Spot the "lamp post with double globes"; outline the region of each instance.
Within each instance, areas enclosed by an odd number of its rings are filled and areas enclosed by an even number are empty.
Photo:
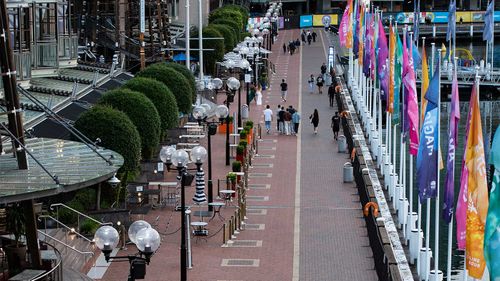
[[[229,112],[228,108],[224,105],[218,105],[215,111],[216,116],[219,121],[217,122],[210,121],[206,121],[207,117],[206,110],[202,110],[196,107],[193,111],[193,117],[195,117],[201,126],[202,121],[208,124],[208,136],[207,140],[208,152],[207,154],[208,158],[208,202],[211,203],[213,202],[213,193],[212,170],[212,164],[211,141],[211,136],[216,134],[217,128],[217,123],[223,123],[225,119],[228,116]],[[208,211],[213,211],[213,207],[210,205],[208,205]],[[194,156],[196,160],[196,156]]]
[[[133,255],[110,257],[111,253],[117,246],[119,242],[119,232],[113,227],[108,225],[102,226],[96,231],[94,238],[95,245],[101,250],[105,257],[106,262],[124,260],[128,260],[130,265],[129,272],[128,281],[133,281],[137,279],[144,279],[146,272],[146,265],[150,263],[150,258],[160,246],[161,239],[159,234],[156,230],[152,228],[150,224],[143,220],[139,220],[131,224],[128,231],[129,239],[136,245],[139,252]]]
[[[235,91],[239,89],[240,87],[240,81],[234,77],[230,77],[227,81],[227,87],[228,87],[230,91],[227,91],[226,94],[227,95],[226,104],[229,113],[230,104],[234,99]],[[229,139],[230,113],[226,118],[226,166],[230,166],[230,146]]]

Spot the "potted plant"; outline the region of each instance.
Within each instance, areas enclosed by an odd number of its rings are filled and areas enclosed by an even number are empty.
[[[232,171],[235,172],[241,172],[241,170],[242,162],[238,161],[233,161],[232,164]]]
[[[248,127],[253,128],[254,122],[251,120],[247,120],[245,123],[245,127]]]
[[[229,172],[226,177],[227,177],[228,183],[231,183],[231,190],[236,190],[236,186],[237,176],[234,172]],[[234,193],[233,196],[234,198]]]
[[[247,131],[246,130],[242,130],[240,133],[240,140],[246,139],[247,135]]]
[[[22,264],[25,260],[26,254],[26,246],[21,242],[21,238],[26,232],[26,219],[24,209],[17,203],[10,206],[7,209],[6,225],[7,231],[14,235],[14,239],[12,244],[5,246],[5,250],[9,266],[9,271],[12,276],[20,272],[22,268]]]
[[[241,141],[240,139],[239,145],[243,146],[244,148],[243,156],[246,157],[247,151],[247,147],[248,143],[246,139],[242,139]]]
[[[243,161],[243,159],[245,155],[245,146],[241,145],[238,145],[236,148],[236,160],[239,161]]]
[[[218,132],[221,133],[226,133],[226,128],[227,124],[225,119],[223,120],[225,121],[218,125]],[[229,116],[229,133],[232,133],[233,131],[233,117],[231,116]]]

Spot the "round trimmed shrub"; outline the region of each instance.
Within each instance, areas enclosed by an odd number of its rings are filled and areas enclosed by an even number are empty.
[[[225,53],[224,48],[224,41],[220,40],[207,40],[204,45],[204,48],[213,49],[209,56],[204,56],[204,64],[205,72],[212,75],[215,74],[216,61],[222,61]],[[216,29],[212,27],[208,26],[203,29],[203,38],[213,38],[222,37],[222,34]],[[194,48],[198,48],[198,41],[194,42]],[[195,37],[198,35],[197,34],[192,36]]]
[[[150,66],[145,69],[137,74],[136,77],[143,77],[152,78],[157,80],[165,84],[170,90],[174,95],[176,99],[179,111],[183,113],[187,113],[191,112],[192,108],[192,97],[190,85],[188,80],[180,73],[172,68],[168,67],[163,63],[158,63]]]
[[[234,32],[237,36],[236,37],[237,41],[239,38],[240,42],[245,37],[241,37],[242,30],[239,26],[237,22],[232,19],[228,18],[216,18],[208,23],[213,24],[217,24],[226,25],[230,27]]]
[[[123,87],[127,88],[133,91],[140,92],[150,99],[156,108],[159,114],[161,122],[161,130],[162,134],[168,130],[177,127],[179,115],[177,103],[173,94],[163,83],[153,79],[144,77],[135,77],[127,82]]]
[[[214,28],[220,33],[221,33],[224,39],[224,44],[225,52],[227,52],[232,51],[236,44],[236,37],[234,36],[234,32],[231,27],[227,26],[228,25],[215,24],[211,24],[207,27],[211,27]]]
[[[166,62],[165,65],[171,68],[172,68],[184,76],[189,82],[192,92],[191,92],[193,97],[191,102],[195,102],[197,97],[196,94],[196,84],[195,77],[191,71],[184,65],[172,62]]]
[[[100,138],[101,142],[101,146],[112,150],[118,153],[124,157],[124,165],[120,168],[120,172],[131,171],[137,170],[140,159],[140,150],[141,144],[139,134],[136,128],[127,115],[120,111],[107,106],[96,105],[89,110],[81,114],[75,123],[75,128],[85,134],[89,139],[93,140]]]
[[[240,5],[228,4],[229,5],[224,5],[221,9],[238,11],[242,17],[245,25],[248,21],[249,17],[249,9],[246,7]]]
[[[219,9],[212,11],[209,15],[209,23],[218,18],[228,19],[232,19],[237,23],[240,30],[244,29],[243,28],[246,24],[243,17],[239,11],[232,10],[228,9]]]
[[[154,150],[159,143],[160,137],[160,118],[158,112],[152,102],[143,94],[124,88],[119,88],[107,92],[102,96],[98,102],[99,104],[108,105],[125,113],[136,127],[141,140],[141,148],[142,154],[145,159],[150,159]]]

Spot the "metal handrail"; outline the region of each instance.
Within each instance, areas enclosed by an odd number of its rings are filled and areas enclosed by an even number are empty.
[[[54,280],[62,280],[62,255],[61,254],[57,248],[51,244],[45,243],[46,245],[51,247],[54,251],[55,252],[57,257],[58,257],[57,264],[48,271],[32,280],[33,281],[41,280],[45,280],[45,278],[53,273],[57,270],[59,270],[58,274],[60,274],[61,276],[58,276],[61,278],[57,278]]]
[[[39,219],[44,218],[49,218],[53,220],[64,227],[65,228],[73,232],[78,236],[82,238],[90,243],[94,242],[93,241],[84,236],[77,231],[72,228],[71,228],[55,218],[49,215],[41,215],[40,214]]]
[[[44,236],[49,238],[61,244],[67,248],[68,248],[80,254],[85,255],[89,255],[93,256],[94,254],[94,252],[84,251],[77,250],[76,248],[67,244],[52,236],[42,231],[37,229],[37,231],[39,234],[43,234]]]
[[[56,207],[61,206],[66,208],[88,219],[97,223],[101,226],[107,225],[111,225],[112,227],[113,223],[111,222],[101,222],[91,217],[76,210],[62,203],[55,203],[50,205],[50,209],[53,210],[55,206]]]

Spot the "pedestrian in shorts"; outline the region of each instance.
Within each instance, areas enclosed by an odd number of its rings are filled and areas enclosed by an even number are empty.
[[[286,102],[287,92],[288,85],[287,84],[285,81],[285,79],[282,79],[282,83],[280,84],[281,90],[281,97],[283,102]]]

